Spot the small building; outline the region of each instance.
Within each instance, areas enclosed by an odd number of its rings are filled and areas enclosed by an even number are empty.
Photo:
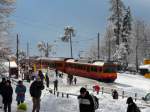
[[[2,62],[4,66],[4,69],[8,72],[6,72],[9,77],[10,74],[10,77],[18,77],[18,67],[15,61],[9,61],[11,62],[6,61],[8,62],[4,61],[6,62]]]

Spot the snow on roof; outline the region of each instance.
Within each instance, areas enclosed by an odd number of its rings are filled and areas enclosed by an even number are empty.
[[[102,66],[104,65],[104,62],[98,61],[96,62],[94,62],[93,65],[97,65]]]
[[[141,69],[146,69],[150,70],[150,64],[148,65],[142,65],[138,67]]]
[[[17,68],[17,65],[15,61],[10,61],[10,67],[13,68]],[[9,62],[3,62],[5,66],[9,67]]]
[[[36,59],[39,60],[44,60],[53,61],[53,60],[57,61],[58,59],[58,61],[67,59],[63,57],[50,57],[52,58],[46,57],[40,57]]]
[[[66,62],[75,62],[75,60],[73,59],[70,59],[66,60]]]

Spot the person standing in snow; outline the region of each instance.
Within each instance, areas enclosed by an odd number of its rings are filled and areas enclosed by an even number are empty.
[[[33,107],[32,112],[36,112],[34,111],[39,112],[40,112],[40,103],[41,99],[40,99],[42,92],[42,91],[44,88],[43,82],[40,77],[37,77],[35,81],[33,82],[32,83],[30,87],[30,94],[32,98],[33,103]]]
[[[93,85],[93,91],[96,91],[97,95],[98,93],[99,95],[100,87],[97,83],[94,87]]]
[[[126,103],[128,104],[127,111],[128,112],[141,112],[139,108],[138,106],[137,108],[137,106],[133,101],[132,97],[130,97],[128,98]]]
[[[11,81],[9,80],[7,80],[4,86],[4,90],[3,88],[2,93],[4,108],[4,112],[7,112],[7,108],[8,110],[8,112],[12,112],[11,111],[11,105],[12,101],[13,89],[11,85]]]
[[[95,112],[94,105],[94,103],[92,97],[86,89],[87,88],[82,87],[80,90],[80,95],[78,96],[79,104],[79,108],[80,112]]]
[[[118,99],[118,94],[117,90],[114,89],[112,92],[112,95],[113,99]]]
[[[2,108],[2,91],[4,88],[6,81],[5,77],[4,79],[3,77],[2,80],[0,84],[0,108]]]
[[[58,81],[59,80],[55,79],[54,84],[54,91],[58,91]]]
[[[56,77],[58,77],[58,70],[56,68],[55,71]]]
[[[74,82],[75,86],[77,82],[77,78],[75,77],[74,77]]]
[[[47,88],[49,88],[49,82],[48,71],[45,75],[45,79]]]
[[[25,98],[26,87],[23,85],[23,81],[19,80],[21,81],[18,81],[18,85],[16,87],[15,92],[17,95],[16,99],[18,106],[19,104],[24,102]]]
[[[39,70],[38,73],[38,78],[39,76],[42,81],[44,80],[44,76],[41,70]]]

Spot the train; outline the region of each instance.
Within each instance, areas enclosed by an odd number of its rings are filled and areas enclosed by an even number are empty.
[[[117,78],[117,65],[115,63],[111,62],[106,62],[98,60],[93,61],[83,60],[78,60],[71,58],[38,58],[34,66],[34,68],[39,69],[43,68],[47,68],[54,69],[67,74],[69,75],[78,76],[82,77],[89,78],[105,82],[114,82]]]

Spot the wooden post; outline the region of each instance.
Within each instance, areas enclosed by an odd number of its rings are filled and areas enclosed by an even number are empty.
[[[104,92],[104,87],[102,87],[102,95]]]
[[[125,92],[123,90],[122,92],[122,98],[124,98],[124,96]]]
[[[57,92],[57,98],[59,96],[59,92]]]
[[[67,94],[67,98],[69,98],[69,94]]]
[[[135,102],[137,99],[137,93],[135,93]]]

